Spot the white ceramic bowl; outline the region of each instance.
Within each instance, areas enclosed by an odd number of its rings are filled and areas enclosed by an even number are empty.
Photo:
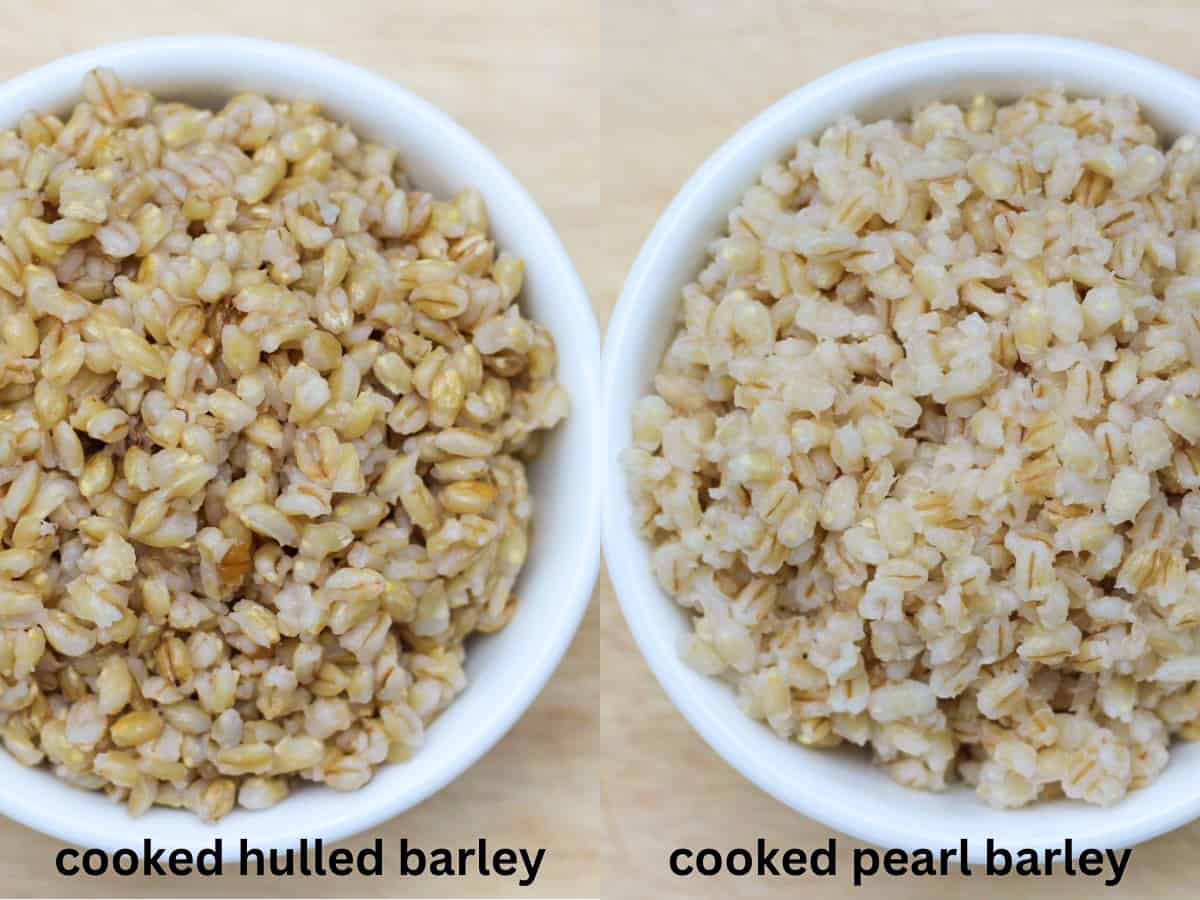
[[[407,809],[441,788],[481,757],[513,724],[535,698],[563,655],[583,615],[599,568],[599,542],[602,423],[598,383],[599,335],[589,299],[562,244],[532,198],[489,151],[444,113],[384,78],[319,53],[286,45],[225,36],[156,37],[110,46],[65,58],[0,85],[0,127],[11,127],[26,110],[64,111],[77,101],[83,75],[95,66],[110,66],[127,80],[167,97],[214,105],[242,89],[280,97],[315,99],[335,118],[348,122],[363,135],[398,149],[416,184],[443,196],[471,184],[483,193],[498,244],[526,260],[523,308],[553,333],[559,352],[558,376],[570,394],[571,416],[546,442],[544,453],[531,471],[531,489],[536,509],[530,555],[517,588],[522,602],[508,627],[471,643],[466,667],[470,686],[430,727],[425,744],[409,763],[382,767],[365,789],[350,794],[309,786],[268,811],[236,811],[212,826],[187,812],[156,808],[137,820],[103,795],[74,789],[43,769],[25,769],[0,750],[0,812],[46,833],[87,847],[137,847],[150,835],[160,847],[202,847],[221,837],[229,851],[243,836],[259,847],[292,846],[303,837],[339,838],[363,830]]]
[[[917,105],[937,98],[963,100],[981,91],[999,98],[1013,98],[1025,90],[1056,81],[1072,92],[1086,95],[1131,94],[1139,99],[1151,121],[1170,139],[1185,131],[1200,131],[1200,82],[1162,65],[1125,52],[1078,41],[1026,35],[978,35],[914,45],[848,65],[790,94],[737,132],[692,176],[655,226],[634,265],[608,327],[604,355],[604,384],[609,435],[604,544],[606,563],[636,641],[672,700],[710,745],[748,779],[794,809],[848,834],[883,845],[909,848],[955,846],[966,836],[976,852],[988,836],[1009,847],[1061,846],[1064,836],[1074,837],[1076,846],[1124,847],[1169,830],[1200,815],[1200,744],[1175,745],[1169,766],[1155,782],[1106,810],[1067,801],[1039,804],[1017,811],[996,811],[985,806],[965,787],[937,794],[901,788],[859,754],[810,750],[783,740],[739,712],[731,689],[686,667],[677,656],[677,640],[687,627],[687,617],[659,588],[651,572],[649,546],[634,532],[627,482],[617,457],[630,441],[630,417],[637,399],[647,392],[671,333],[679,290],[698,273],[707,243],[723,231],[727,214],[766,164],[784,158],[800,135],[814,134],[843,114],[854,113],[863,121],[905,115]]]

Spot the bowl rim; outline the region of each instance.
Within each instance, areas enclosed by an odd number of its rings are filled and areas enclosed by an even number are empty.
[[[623,405],[648,332],[645,309],[665,300],[656,296],[660,260],[680,257],[679,241],[688,224],[712,210],[708,194],[721,191],[725,170],[745,166],[744,156],[757,154],[757,172],[774,158],[764,149],[789,130],[793,140],[821,125],[793,126],[806,106],[857,87],[865,92],[902,89],[945,61],[969,56],[982,75],[999,72],[1007,77],[1018,72],[1016,56],[1036,75],[1034,59],[1049,59],[1082,77],[1106,66],[1200,95],[1200,80],[1172,67],[1125,50],[1073,38],[1014,32],[968,34],[905,45],[848,63],[793,90],[738,128],[692,173],[656,221],[629,272],[607,326],[603,354],[603,386],[609,439],[602,538],[607,569],[626,621],[643,656],[663,690],[688,723],[725,762],[760,789],[793,810],[848,835],[885,847],[906,848],[956,846],[939,840],[931,841],[892,821],[877,801],[846,802],[846,793],[807,789],[755,759],[750,750],[750,732],[766,727],[744,716],[734,722],[691,690],[687,679],[696,675],[679,659],[674,640],[648,613],[651,606],[671,601],[660,589],[639,548],[648,546],[626,517],[628,486],[619,455],[630,444],[630,406]],[[1200,793],[1178,798],[1159,808],[1094,828],[1076,841],[1076,846],[1128,847],[1174,829],[1200,816]],[[997,836],[996,846],[1023,847],[1018,835]],[[867,101],[856,94],[841,110],[852,115]],[[1128,93],[1146,101],[1145,85],[1132,81]],[[972,839],[971,861],[980,861]],[[738,195],[753,183],[753,174],[743,185]],[[677,304],[678,288],[670,295]]]
[[[389,109],[388,122],[408,122],[399,129],[430,128],[466,161],[454,165],[476,167],[471,179],[486,192],[493,191],[515,206],[523,229],[529,229],[528,245],[536,245],[547,262],[546,281],[566,315],[565,333],[556,333],[560,354],[567,349],[585,361],[571,395],[571,419],[582,421],[588,449],[584,464],[587,483],[600,484],[603,468],[603,422],[599,383],[600,331],[591,300],[562,241],[536,200],[486,145],[444,111],[397,82],[358,65],[319,51],[283,42],[219,33],[157,35],[110,43],[63,56],[0,83],[0,106],[20,100],[26,109],[36,108],[66,83],[77,86],[85,72],[98,66],[144,65],[166,75],[176,63],[184,73],[202,67],[201,57],[218,57],[233,76],[274,65],[286,80],[299,80],[295,72],[321,76],[370,93],[379,107]],[[262,848],[295,847],[301,836],[336,841],[369,829],[414,807],[464,773],[506,735],[537,698],[557,668],[580,627],[599,574],[601,505],[598,491],[584,492],[576,498],[581,504],[568,546],[561,548],[572,559],[571,578],[558,584],[559,607],[536,646],[527,647],[518,677],[506,683],[506,692],[470,734],[449,733],[438,753],[437,770],[404,791],[382,796],[377,779],[346,798],[346,813],[329,822],[303,823],[281,836],[244,829],[251,846]],[[111,809],[132,827],[113,827],[116,819],[105,815],[93,820],[45,802],[34,788],[16,791],[0,791],[0,813],[46,835],[84,847],[114,850],[130,845],[140,855],[141,836],[130,844],[131,835],[149,832],[115,803]],[[206,839],[201,835],[156,839],[156,845],[203,847],[219,834],[214,830]],[[224,858],[236,854],[235,840],[224,841]],[[196,832],[190,820],[182,830]]]

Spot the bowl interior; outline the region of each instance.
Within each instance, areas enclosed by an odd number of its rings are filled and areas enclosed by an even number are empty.
[[[361,136],[397,148],[416,185],[442,196],[472,184],[484,194],[497,243],[526,260],[526,285],[520,301],[525,311],[552,331],[559,350],[558,376],[570,395],[571,415],[548,439],[529,476],[535,511],[529,558],[516,589],[521,602],[510,624],[499,632],[473,639],[467,661],[468,689],[430,726],[424,747],[407,764],[382,766],[368,786],[352,795],[308,785],[274,808],[256,812],[236,810],[216,825],[206,825],[187,812],[155,808],[136,821],[104,796],[74,789],[44,770],[28,770],[0,751],[0,779],[7,787],[0,809],[35,828],[90,847],[137,846],[150,833],[158,846],[204,847],[220,836],[229,850],[244,836],[257,846],[292,846],[302,837],[340,838],[407,809],[447,783],[490,748],[533,700],[567,647],[586,606],[598,568],[599,497],[591,487],[599,478],[600,463],[599,333],[588,298],[558,238],[533,201],[490,152],[442,112],[390,82],[320,54],[287,46],[236,38],[202,37],[153,39],[103,48],[59,61],[0,86],[0,127],[10,127],[26,110],[64,111],[77,101],[83,73],[97,65],[111,66],[126,80],[163,96],[214,107],[239,90],[319,101],[329,115],[352,125]]]
[[[863,121],[903,116],[934,99],[963,101],[981,92],[1003,100],[1055,81],[1081,95],[1133,94],[1167,142],[1183,133],[1200,131],[1200,83],[1171,69],[1121,51],[1073,41],[1013,34],[953,39],[908,47],[848,66],[791,94],[740,130],[697,171],[658,222],[630,274],[606,334],[604,376],[610,445],[604,534],[605,558],[629,624],[661,683],[690,722],[723,757],[757,785],[797,810],[862,839],[897,847],[957,846],[962,837],[970,838],[973,855],[989,836],[1006,846],[1061,846],[1064,836],[1075,837],[1077,846],[1127,846],[1200,815],[1200,745],[1177,744],[1167,770],[1153,783],[1106,810],[1068,801],[1043,803],[1015,811],[993,811],[962,786],[937,795],[899,787],[862,753],[809,750],[776,737],[766,726],[746,719],[728,686],[692,671],[677,658],[677,640],[689,629],[688,616],[660,590],[651,573],[649,546],[634,532],[632,507],[619,453],[630,443],[630,419],[635,402],[651,389],[653,375],[675,327],[674,316],[680,289],[697,274],[709,242],[724,231],[728,213],[766,165],[786,157],[798,137],[814,134],[843,115],[853,114]]]

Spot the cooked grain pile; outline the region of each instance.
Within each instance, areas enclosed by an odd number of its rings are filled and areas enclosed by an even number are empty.
[[[567,411],[550,334],[518,311],[523,264],[493,245],[481,196],[471,189],[443,202],[410,186],[394,151],[363,141],[310,104],[239,95],[218,112],[158,100],[96,70],[67,120],[31,113],[0,137],[0,731],[8,751],[25,765],[46,764],[75,785],[105,790],[138,814],[154,803],[188,808],[206,819],[278,802],[302,779],[349,791],[365,784],[380,763],[407,759],[420,745],[425,727],[464,687],[464,639],[502,627],[514,612],[513,584],[526,556],[531,507],[522,459]]]
[[[766,172],[733,212],[696,282],[684,289],[679,324],[649,396],[637,408],[629,464],[641,530],[653,541],[657,580],[693,617],[682,652],[691,665],[734,684],[744,712],[806,746],[864,745],[898,782],[929,790],[962,778],[989,804],[1010,807],[1061,795],[1107,805],[1154,778],[1166,764],[1171,736],[1200,737],[1200,229],[1200,143],[1185,136],[1166,149],[1131,99],[1070,99],[1052,88],[1000,107],[982,96],[966,106],[931,104],[908,121],[838,122]]]

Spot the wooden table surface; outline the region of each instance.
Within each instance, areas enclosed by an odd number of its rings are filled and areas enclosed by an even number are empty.
[[[315,47],[390,76],[451,113],[493,149],[541,203],[573,255],[603,327],[636,252],[658,214],[687,177],[735,128],[790,90],[849,61],[912,41],[972,31],[1035,31],[1093,39],[1137,51],[1200,76],[1194,45],[1200,30],[1200,5],[1189,2],[914,0],[811,0],[807,2],[639,2],[635,0],[442,0],[434,5],[371,0],[207,0],[200,2],[9,0],[0,41],[0,78],[97,44],[150,34],[216,31],[277,39]],[[732,772],[695,734],[669,703],[635,649],[604,577],[583,627],[551,685],[514,730],[480,763],[443,792],[348,847],[380,834],[391,848],[405,835],[426,847],[465,844],[484,834],[491,842],[549,849],[542,876],[523,896],[908,898],[975,897],[1075,898],[1097,893],[1142,898],[1183,898],[1200,875],[1199,824],[1136,848],[1122,886],[1111,890],[1081,879],[888,879],[857,889],[845,878],[812,880],[680,880],[667,874],[666,855],[674,846],[746,847],[760,836],[773,845],[806,847],[827,841],[829,829],[792,812]],[[487,880],[299,879],[286,881],[100,879],[81,884],[53,874],[57,842],[0,819],[0,893],[13,896],[501,896],[507,887]]]

